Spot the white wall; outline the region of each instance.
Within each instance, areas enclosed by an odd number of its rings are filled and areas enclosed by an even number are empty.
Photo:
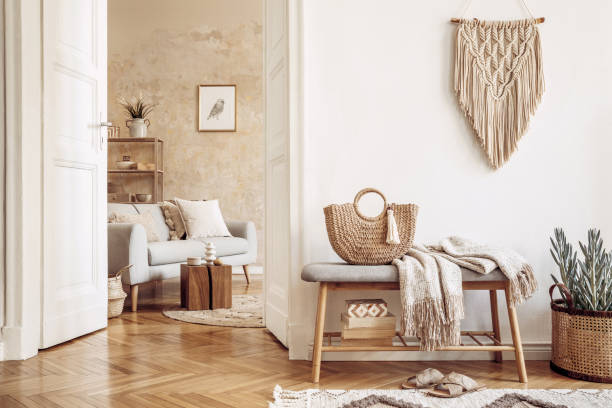
[[[490,168],[459,108],[452,87],[455,25],[448,22],[460,12],[466,1],[425,2],[345,0],[341,1],[308,0],[304,2],[304,197],[304,253],[306,262],[338,260],[327,239],[322,208],[329,203],[350,202],[358,190],[369,185],[383,190],[391,202],[413,202],[420,205],[416,241],[432,242],[451,233],[516,249],[532,263],[541,287],[535,296],[518,309],[523,341],[531,347],[550,343],[550,316],[547,292],[555,266],[548,252],[548,238],[555,226],[563,226],[571,240],[585,239],[588,227],[598,227],[612,249],[612,196],[608,182],[612,169],[612,80],[609,71],[612,60],[612,27],[607,20],[612,13],[612,3],[603,0],[586,2],[542,0],[531,4],[534,15],[547,17],[540,27],[547,90],[527,133],[509,162],[497,172]],[[293,288],[291,358],[307,358],[312,338],[316,296],[315,285],[302,283]],[[466,15],[494,19],[526,18],[519,1],[489,2],[476,0]],[[465,329],[489,328],[488,295],[471,293],[466,295],[467,319],[462,323]],[[327,329],[338,327],[342,299],[361,295],[385,297],[398,312],[398,292],[371,293],[332,292]],[[511,341],[506,316],[502,317],[503,340]],[[364,352],[361,357],[380,358]]]

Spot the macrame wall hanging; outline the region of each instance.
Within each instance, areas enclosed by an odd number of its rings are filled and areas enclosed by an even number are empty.
[[[482,21],[475,19],[451,19],[451,22],[458,23],[456,39],[456,51],[454,73],[454,89],[461,107],[471,124],[491,166],[497,169],[504,164],[515,150],[518,142],[527,130],[530,118],[535,112],[545,88],[543,73],[541,48],[539,34],[536,24],[543,22],[544,18],[534,18],[524,1],[521,1],[531,16],[530,19],[510,21]],[[463,16],[472,2],[469,1],[464,8]]]

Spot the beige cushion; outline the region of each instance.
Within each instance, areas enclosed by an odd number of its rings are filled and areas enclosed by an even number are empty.
[[[164,215],[159,203],[135,203],[134,206],[137,209],[138,213],[143,213],[150,212],[155,220],[156,230],[158,236],[160,241],[168,241],[170,238],[169,232],[169,228],[166,223]]]
[[[200,201],[194,201],[184,200],[176,198],[175,200],[178,206],[187,234],[187,239],[192,239],[223,236],[231,236],[223,219],[219,206],[218,200]]]
[[[151,212],[144,212],[140,214],[113,213],[109,216],[108,221],[110,223],[116,223],[139,224],[143,225],[145,229],[147,237],[147,242],[154,242],[159,241],[159,237],[157,231],[156,223],[154,218]]]
[[[166,224],[169,228],[169,232],[170,240],[180,240],[184,236],[186,231],[179,209],[177,205],[173,203],[168,201],[164,201],[160,206],[163,212],[165,219]]]

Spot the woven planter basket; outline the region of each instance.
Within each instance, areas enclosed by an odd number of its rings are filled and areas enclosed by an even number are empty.
[[[125,298],[127,297],[127,293],[123,290],[121,276],[123,272],[128,270],[132,265],[129,265],[119,270],[115,276],[108,278],[108,318],[112,318],[121,315],[124,305]]]
[[[348,203],[339,205],[333,204],[324,208],[326,226],[329,240],[334,250],[342,259],[351,264],[376,265],[390,263],[393,259],[401,257],[412,247],[415,233],[418,206],[414,204],[388,204],[384,195],[378,190],[371,188],[366,188],[357,193],[353,203]],[[383,198],[384,206],[382,213],[375,217],[364,216],[359,210],[358,203],[362,196],[368,193],[377,193]],[[386,244],[387,230],[387,222],[386,211],[389,208],[393,210],[400,238],[400,244]]]
[[[550,289],[552,316],[552,359],[550,363],[551,369],[561,374],[569,377],[593,382],[612,383],[612,312],[580,310],[574,308],[572,297],[568,289],[562,284],[554,284]],[[565,305],[564,300],[552,300],[552,293],[556,286],[564,293],[569,304]]]

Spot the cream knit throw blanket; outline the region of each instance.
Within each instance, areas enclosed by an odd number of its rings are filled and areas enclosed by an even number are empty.
[[[399,271],[400,291],[402,307],[401,328],[403,336],[415,336],[419,338],[422,350],[430,351],[436,348],[460,343],[460,320],[464,317],[462,287],[461,266],[486,275],[498,267],[510,282],[510,300],[513,305],[519,304],[535,292],[537,284],[530,266],[520,255],[509,249],[481,245],[459,237],[450,237],[442,240],[438,245],[427,246],[415,245],[404,257],[393,261]]]

